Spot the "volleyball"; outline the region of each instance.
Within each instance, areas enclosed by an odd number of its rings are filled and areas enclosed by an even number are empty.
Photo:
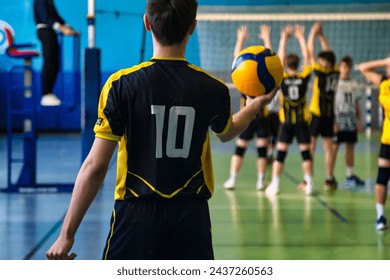
[[[280,86],[283,78],[284,70],[280,59],[274,51],[263,46],[251,46],[241,51],[233,61],[231,73],[232,82],[241,93],[249,96],[254,97],[268,93],[276,86]]]

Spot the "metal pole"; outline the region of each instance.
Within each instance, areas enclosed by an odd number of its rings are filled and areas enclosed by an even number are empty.
[[[88,12],[87,16],[88,26],[88,48],[94,48],[95,46],[95,1],[93,0],[88,0]]]

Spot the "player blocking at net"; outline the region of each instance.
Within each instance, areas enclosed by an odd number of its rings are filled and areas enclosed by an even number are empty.
[[[93,145],[78,174],[70,203],[59,237],[47,252],[48,259],[73,259],[76,254],[69,254],[75,241],[76,232],[87,210],[103,182],[112,156],[118,144],[117,176],[114,194],[115,200],[108,237],[102,259],[213,259],[212,235],[208,201],[214,190],[209,128],[223,141],[231,140],[245,129],[260,110],[270,102],[278,90],[277,85],[267,94],[248,100],[246,107],[232,116],[231,98],[226,85],[200,68],[187,62],[185,55],[187,43],[196,26],[197,0],[147,0],[144,27],[152,33],[153,49],[153,58],[136,66],[118,71],[110,76],[102,90],[98,107],[98,120],[94,129],[96,136]]]

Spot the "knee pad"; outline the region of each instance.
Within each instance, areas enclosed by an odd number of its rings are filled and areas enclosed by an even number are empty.
[[[259,159],[260,158],[266,158],[267,156],[267,147],[258,147],[257,149]]]
[[[390,168],[380,167],[379,166],[378,171],[377,179],[376,183],[382,185],[387,186],[388,182],[390,178]]]
[[[301,153],[303,161],[312,160],[312,158],[311,154],[309,150],[304,150],[306,151],[301,151]]]
[[[235,155],[237,155],[243,157],[246,151],[246,148],[241,147],[237,146],[236,145]]]
[[[283,151],[279,150],[278,149],[277,154],[276,160],[282,163],[284,163],[285,159],[287,155],[287,151]]]

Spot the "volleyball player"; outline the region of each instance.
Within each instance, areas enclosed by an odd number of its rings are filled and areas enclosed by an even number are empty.
[[[300,25],[294,26],[286,26],[282,29],[278,53],[280,58],[286,71],[281,85],[282,97],[282,109],[280,113],[281,124],[280,131],[276,146],[277,152],[276,160],[274,161],[272,171],[272,180],[266,191],[269,195],[275,195],[279,193],[279,179],[284,167],[284,163],[288,152],[288,148],[294,138],[296,137],[302,157],[302,166],[305,184],[304,189],[306,195],[311,195],[313,191],[312,168],[312,159],[310,149],[310,133],[309,126],[310,114],[308,110],[306,94],[312,71],[310,66],[306,41],[304,33],[305,29]],[[299,55],[291,53],[286,56],[287,40],[294,34],[300,45],[303,62],[303,70],[299,73],[300,60]]]
[[[376,229],[379,231],[384,230],[388,228],[387,221],[385,214],[385,207],[387,199],[387,190],[390,177],[390,54],[387,58],[365,62],[360,64],[358,68],[360,71],[368,81],[379,87],[379,101],[384,110],[384,120],[382,130],[381,143],[378,162],[378,172],[375,187],[376,213],[377,211]],[[382,74],[376,69],[385,68],[385,74]]]
[[[333,191],[337,189],[338,185],[333,173],[333,160],[334,112],[334,99],[339,78],[339,71],[336,62],[336,57],[334,53],[330,48],[326,37],[323,31],[322,24],[316,21],[311,28],[308,40],[308,45],[309,55],[315,76],[310,106],[309,108],[312,115],[310,126],[311,134],[311,151],[314,165],[314,156],[318,137],[321,136],[323,145],[325,164],[326,178],[324,184],[324,189],[328,191]],[[322,50],[319,53],[315,62],[315,42],[317,37],[319,38]]]
[[[267,167],[267,152],[271,128],[268,110],[265,106],[257,115],[255,119],[250,124],[246,130],[242,133],[239,136],[236,140],[236,146],[234,154],[232,155],[230,167],[230,176],[224,184],[224,189],[234,189],[236,183],[237,175],[242,166],[245,153],[248,147],[249,141],[253,139],[256,133],[256,144],[258,156],[257,161],[257,177],[256,190],[264,190],[266,186],[264,179]],[[244,25],[238,28],[237,33],[237,39],[234,51],[234,57],[237,57],[239,53],[243,48],[245,42],[249,37],[248,27]],[[269,25],[260,26],[259,38],[262,38],[264,33],[270,32]],[[247,99],[246,95],[242,94],[241,95],[240,109],[244,107]],[[270,40],[268,41],[264,41],[264,46],[270,48]]]
[[[354,153],[355,145],[358,140],[358,132],[363,131],[363,127],[360,107],[359,102],[361,95],[359,92],[356,81],[351,78],[351,71],[353,66],[353,62],[351,56],[343,56],[339,64],[340,77],[335,98],[335,139],[333,157],[333,170],[336,161],[339,145],[345,143],[345,153],[346,175],[347,173],[346,182],[347,184],[353,186],[364,186],[364,181],[357,176],[354,171]]]
[[[68,255],[73,245],[76,232],[88,208],[92,202],[105,177],[112,156],[119,142],[117,162],[117,177],[115,189],[115,203],[112,215],[110,229],[102,259],[214,259],[208,201],[214,190],[209,134],[210,127],[221,141],[231,140],[245,129],[261,108],[271,101],[279,88],[273,89],[271,93],[250,100],[244,108],[232,116],[230,96],[227,86],[198,67],[187,62],[185,58],[186,45],[196,26],[197,0],[148,0],[144,18],[145,28],[152,33],[153,49],[153,59],[136,66],[118,71],[110,76],[103,87],[98,106],[98,119],[94,129],[96,136],[90,152],[79,171],[70,204],[59,236],[47,253],[48,259],[73,259],[75,254]]]

